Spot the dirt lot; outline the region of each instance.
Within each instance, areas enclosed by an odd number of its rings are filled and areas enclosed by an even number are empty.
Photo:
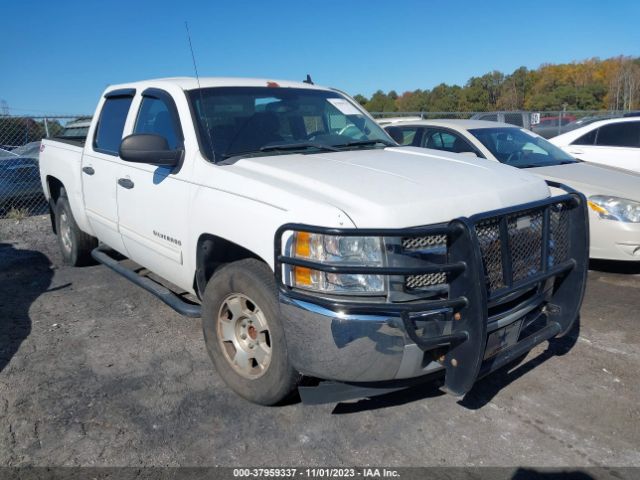
[[[34,217],[21,222],[0,220],[0,465],[271,465],[433,465],[640,466],[640,272],[591,271],[578,335],[536,348],[525,361],[510,371],[500,371],[479,383],[461,402],[428,385],[370,400],[334,405],[264,408],[247,403],[225,388],[206,355],[199,321],[181,317],[147,293],[102,266],[77,269],[63,267],[46,217]],[[597,268],[617,269],[616,265],[601,265]]]

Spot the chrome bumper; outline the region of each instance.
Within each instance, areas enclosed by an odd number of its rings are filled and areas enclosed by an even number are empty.
[[[408,338],[400,315],[364,315],[344,314],[330,310],[312,303],[296,300],[281,293],[280,303],[289,357],[294,367],[303,374],[320,378],[348,382],[373,382],[416,377],[445,369],[438,362],[428,360],[430,353],[426,353]]]

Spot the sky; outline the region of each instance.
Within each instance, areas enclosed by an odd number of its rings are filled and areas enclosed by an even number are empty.
[[[545,63],[563,63],[595,57],[605,58],[621,55],[640,56],[640,0],[597,0],[470,1],[466,0],[322,0],[204,1],[182,0],[129,1],[2,0],[2,39],[0,43],[0,101],[5,101],[12,114],[91,114],[106,85],[166,76],[193,76],[194,72],[184,22],[188,22],[200,76],[243,76],[302,81],[309,72],[316,83],[368,96],[379,89],[402,91],[431,88],[441,83],[463,84],[470,78],[495,70],[509,73],[520,66],[535,68]]]

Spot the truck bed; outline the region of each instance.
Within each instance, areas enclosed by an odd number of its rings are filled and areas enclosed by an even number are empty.
[[[59,142],[77,146],[83,148],[86,141],[86,137],[68,137],[58,136],[47,140],[54,142]]]

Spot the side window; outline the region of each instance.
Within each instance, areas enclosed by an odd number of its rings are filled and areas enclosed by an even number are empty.
[[[598,129],[594,129],[589,132],[583,135],[572,142],[572,145],[593,145],[598,131]]]
[[[132,100],[132,96],[123,96],[121,97],[113,97],[107,98],[102,108],[97,127],[93,144],[95,149],[113,155],[117,155],[121,141],[126,119]]]
[[[607,125],[600,127],[596,140],[597,145],[621,147],[638,147],[640,138],[640,122],[628,122],[624,123],[616,123]]]
[[[145,96],[142,101],[134,129],[133,133],[147,133],[160,135],[166,139],[170,149],[176,149],[178,146],[178,135],[168,106],[163,100]]]
[[[515,112],[513,113],[505,113],[504,115],[505,119],[505,123],[509,123],[510,124],[519,126],[523,126],[523,117],[521,113]]]
[[[405,146],[413,145],[417,133],[419,129],[418,127],[403,127],[391,126],[386,128],[387,133],[400,145]]]
[[[464,138],[457,134],[452,132],[437,130],[432,130],[427,133],[424,143],[424,147],[457,153],[470,152],[476,153],[473,148]]]

